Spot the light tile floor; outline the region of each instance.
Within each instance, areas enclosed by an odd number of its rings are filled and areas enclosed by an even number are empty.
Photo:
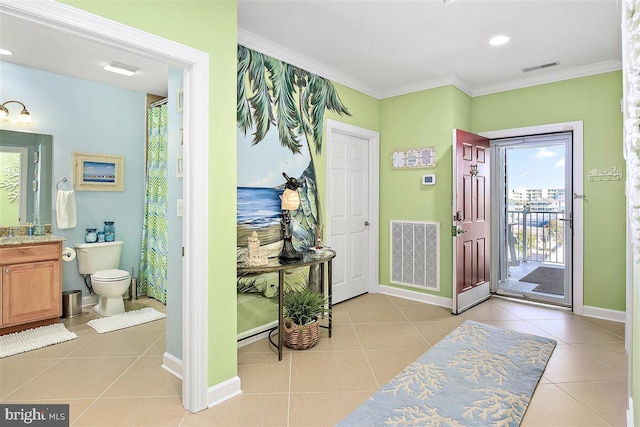
[[[165,320],[158,321],[101,336],[84,324],[94,315],[86,313],[79,318],[66,320],[67,327],[80,335],[77,340],[0,360],[0,397],[3,402],[70,403],[72,426],[329,426],[338,422],[405,367],[466,319],[554,338],[558,343],[523,420],[522,426],[622,426],[626,424],[627,367],[623,324],[576,316],[563,311],[494,298],[458,316],[451,315],[447,309],[378,294],[362,296],[334,306],[334,334],[330,340],[323,329],[318,345],[306,351],[285,351],[281,363],[265,339],[238,350],[238,373],[241,379],[243,394],[197,414],[188,413],[181,406],[181,382],[160,367],[165,344]],[[127,308],[138,308],[143,304],[163,310],[161,303],[141,300]]]

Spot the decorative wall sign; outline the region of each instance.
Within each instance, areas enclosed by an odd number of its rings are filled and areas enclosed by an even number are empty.
[[[590,169],[588,173],[588,179],[591,181],[619,181],[623,179],[623,171],[619,169],[614,165],[609,168],[597,169]]]
[[[407,150],[394,151],[392,154],[392,165],[395,169],[418,168],[432,168],[436,167],[436,152],[435,147],[425,147],[427,148],[405,149]]]

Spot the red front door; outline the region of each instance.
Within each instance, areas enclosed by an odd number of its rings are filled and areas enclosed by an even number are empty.
[[[490,278],[490,224],[489,149],[489,139],[470,133],[455,129],[454,134],[453,178],[454,208],[452,233],[454,241],[453,294],[453,313],[457,314],[488,298]]]

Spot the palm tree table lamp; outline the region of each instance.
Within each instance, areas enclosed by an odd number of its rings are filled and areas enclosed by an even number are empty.
[[[287,181],[285,185],[285,189],[281,197],[281,207],[283,214],[282,226],[283,240],[283,248],[279,255],[279,259],[286,261],[298,260],[302,258],[303,254],[296,251],[292,243],[291,220],[291,215],[290,211],[299,209],[300,203],[300,199],[297,190],[300,186],[297,179],[289,177],[283,171],[283,175]]]

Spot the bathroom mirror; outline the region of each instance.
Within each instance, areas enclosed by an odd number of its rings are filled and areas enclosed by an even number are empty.
[[[39,215],[43,224],[51,224],[52,178],[52,136],[27,132],[0,130],[0,226],[6,227],[26,224],[34,221],[34,215]]]

